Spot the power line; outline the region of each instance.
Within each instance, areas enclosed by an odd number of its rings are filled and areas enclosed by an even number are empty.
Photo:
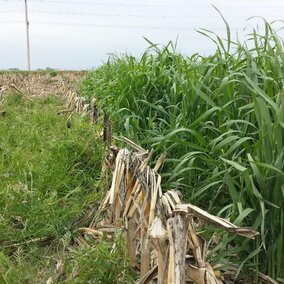
[[[22,24],[25,22],[21,21],[0,21],[0,24]]]
[[[160,27],[162,26],[141,26],[135,25],[137,26],[122,25],[118,25],[98,24],[78,23],[57,22],[52,22],[32,21],[32,24],[50,25],[69,26],[95,27],[99,28],[128,29],[141,29],[162,30],[190,30],[194,31],[197,29],[192,27],[166,26]],[[22,21],[0,21],[0,25],[1,23],[8,24],[21,24],[24,22]],[[211,29],[214,30],[226,30],[225,28],[221,28],[215,27],[217,28]],[[231,30],[239,30],[236,28],[231,28]]]
[[[152,15],[130,14],[120,14],[98,13],[94,13],[72,12],[51,11],[35,10],[30,10],[29,13],[32,14],[41,14],[60,15],[85,16],[89,16],[110,17],[120,17],[141,18],[216,18],[220,19],[219,15],[212,16],[214,15]],[[0,14],[13,14],[22,13],[22,11],[0,11]],[[242,16],[233,15],[229,17],[232,18],[241,18]],[[268,15],[271,17],[275,17],[277,15]],[[249,16],[243,16],[246,18]]]
[[[178,15],[151,15],[131,14],[118,14],[98,13],[90,13],[72,12],[68,12],[50,11],[46,11],[30,10],[29,13],[38,14],[47,14],[66,15],[71,15],[90,16],[96,16],[115,17],[131,17],[136,18],[134,17],[143,18],[184,18],[199,17],[195,15],[190,16],[188,15],[185,16],[183,15],[176,16]],[[13,14],[14,13],[22,13],[22,11],[0,11],[0,13],[5,14],[9,13]],[[219,16],[215,16],[213,17],[217,17]]]
[[[91,13],[71,12],[50,11],[30,10],[29,11],[30,14],[47,14],[64,15],[68,15],[77,16],[75,15],[82,16],[92,16],[113,17],[120,17],[141,18],[220,18],[220,16],[211,16],[200,15],[202,16],[194,15],[151,15],[131,14],[119,14],[99,13]],[[1,14],[6,14],[10,13],[11,14],[18,13],[22,13],[22,11],[0,11]]]
[[[196,6],[194,5],[187,5],[179,4],[181,5],[171,4],[145,4],[125,3],[114,3],[94,2],[71,1],[53,0],[30,0],[30,2],[39,2],[48,3],[65,4],[84,5],[88,5],[105,6],[109,6],[128,7],[153,7],[160,8],[165,7],[174,8],[187,7],[191,7]],[[20,2],[22,0],[0,0],[0,2],[8,2],[12,1],[16,2]],[[204,5],[196,5],[198,7],[204,7]]]
[[[182,4],[145,4],[125,3],[114,3],[94,2],[69,1],[55,0],[29,0],[32,2],[39,2],[58,3],[62,3],[80,5],[89,5],[110,6],[122,6],[143,7],[169,7],[173,8],[186,7],[202,7],[209,6],[209,4],[207,3],[202,5],[200,4],[186,4],[188,5]],[[257,5],[259,6],[272,7],[270,6],[274,6],[270,4],[264,4],[258,3]],[[221,5],[219,6],[226,7],[233,7],[237,4],[232,4],[234,5]],[[257,6],[255,5],[257,4],[252,4],[248,5],[245,6]],[[277,6],[278,7],[284,5],[274,5]],[[279,4],[282,3],[279,0]],[[237,6],[241,6],[239,5],[237,5]]]
[[[210,3],[198,4],[186,4],[188,5],[182,4],[146,4],[124,3],[116,3],[94,2],[70,1],[54,0],[28,0],[31,2],[36,2],[63,4],[85,5],[109,6],[111,6],[124,7],[122,6],[131,7],[143,7],[156,8],[154,7],[161,8],[165,7],[174,8],[186,8],[184,7],[192,8],[196,7],[200,8],[205,7],[210,7]],[[247,7],[273,7],[277,8],[282,7],[284,6],[282,0],[281,1],[279,0],[279,4],[275,4],[268,3],[270,4],[257,3],[251,4],[246,2],[246,4],[241,6],[244,8]],[[240,7],[239,2],[234,3],[218,5],[222,8],[227,7],[232,8],[236,7]],[[0,0],[0,2],[20,2],[23,0]]]
[[[79,23],[75,23],[55,22],[43,22],[37,21],[34,23],[41,24],[57,25],[66,26],[84,26],[89,27],[106,28],[125,29],[146,29],[165,30],[194,30],[194,28],[184,27],[176,27],[170,26],[166,27],[156,26],[141,26],[135,25],[137,26],[121,25],[101,24],[95,24]]]
[[[180,8],[191,7],[189,8],[196,7],[204,7],[207,5],[193,4],[186,4],[188,5],[182,4],[140,4],[129,2],[131,3],[114,3],[96,2],[92,2],[72,1],[52,0],[29,0],[32,2],[40,2],[51,3],[66,4],[83,5],[87,5],[106,6],[127,7],[141,7],[160,8],[164,8],[162,7],[171,8]]]

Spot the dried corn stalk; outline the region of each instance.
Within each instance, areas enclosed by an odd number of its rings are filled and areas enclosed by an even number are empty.
[[[172,190],[163,193],[161,186],[161,177],[157,172],[163,161],[164,157],[160,158],[154,168],[149,167],[148,163],[152,154],[127,139],[121,139],[137,151],[133,152],[126,149],[117,150],[109,156],[116,158],[106,162],[113,170],[113,177],[111,187],[105,196],[100,208],[105,217],[101,225],[115,226],[117,228],[125,228],[128,253],[129,257],[140,267],[141,279],[136,283],[149,283],[152,279],[157,278],[158,283],[185,283],[188,279],[198,284],[213,284],[220,283],[216,278],[212,268],[204,259],[206,244],[204,240],[196,234],[193,225],[193,217],[196,217],[230,232],[253,239],[258,233],[248,228],[240,228],[225,220],[212,215],[201,209],[190,204],[182,204],[179,192]]]

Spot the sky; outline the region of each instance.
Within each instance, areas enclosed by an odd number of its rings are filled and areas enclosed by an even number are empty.
[[[220,16],[212,5],[216,6],[222,13],[230,25],[232,36],[237,37],[242,41],[254,26],[262,29],[262,24],[259,18],[247,19],[254,16],[264,17],[267,21],[284,20],[284,0],[201,0],[195,1],[183,0],[55,0],[27,0],[30,29],[30,40],[31,66],[32,70],[49,67],[57,69],[78,70],[96,68],[106,61],[109,55],[113,53],[119,54],[130,53],[135,56],[140,56],[149,45],[144,37],[148,38],[151,42],[164,45],[171,41],[177,41],[177,50],[187,56],[197,52],[203,55],[212,53],[215,49],[211,41],[196,31],[205,28],[217,33],[222,39],[226,37],[225,25]],[[0,69],[16,68],[27,69],[27,51],[25,17],[25,0],[0,0]],[[284,32],[280,30],[279,34],[284,38]]]

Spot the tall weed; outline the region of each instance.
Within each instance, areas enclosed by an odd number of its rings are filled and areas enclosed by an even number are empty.
[[[176,52],[174,43],[161,48],[151,42],[149,48],[139,59],[129,55],[110,57],[107,63],[90,73],[82,82],[80,88],[81,93],[89,98],[96,96],[102,109],[110,114],[116,133],[128,136],[147,148],[154,148],[156,156],[165,152],[167,156],[162,172],[164,179],[165,188],[176,188],[182,191],[187,201],[195,203],[211,212],[233,220],[237,225],[252,226],[261,232],[261,238],[256,242],[244,242],[237,238],[223,238],[222,247],[235,244],[234,256],[238,255],[240,261],[250,261],[254,267],[280,280],[284,278],[284,244],[284,166],[283,162],[284,124],[284,100],[283,79],[284,65],[283,40],[277,36],[271,25],[264,20],[264,34],[255,29],[248,36],[244,43],[232,41],[229,26],[225,21],[228,38],[224,40],[207,30],[199,30],[202,34],[212,39],[216,45],[216,52],[209,56],[193,55],[187,58]],[[222,256],[213,249],[210,256],[221,262]]]

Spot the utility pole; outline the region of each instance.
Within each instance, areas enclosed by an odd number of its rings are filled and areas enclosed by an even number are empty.
[[[28,13],[27,0],[23,0],[25,1],[25,11],[26,27],[26,33],[27,49],[27,57],[28,67],[28,71],[32,70],[31,69],[30,60],[30,51],[29,34],[29,28]]]

